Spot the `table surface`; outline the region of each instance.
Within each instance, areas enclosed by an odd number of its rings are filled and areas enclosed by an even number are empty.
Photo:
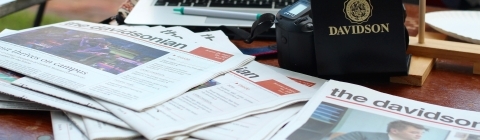
[[[386,93],[406,98],[433,104],[460,109],[475,111],[480,111],[480,104],[476,102],[480,101],[480,75],[473,75],[473,63],[441,59],[436,59],[435,65],[422,87],[390,83],[356,83]],[[49,112],[43,111],[2,110],[0,112],[0,139],[14,140],[27,139],[36,139],[41,136],[49,136],[53,137],[52,129]],[[410,35],[414,37],[417,33],[418,21],[418,5],[406,4],[407,14],[406,24]],[[243,48],[249,48],[274,44],[274,41],[256,41],[251,44],[246,44],[238,40],[231,40],[236,46]],[[271,65],[278,66],[278,62],[275,55],[258,57],[256,60],[262,63]],[[434,7],[427,7],[427,12],[431,11],[448,10]],[[427,31],[436,32],[432,29],[427,27]]]

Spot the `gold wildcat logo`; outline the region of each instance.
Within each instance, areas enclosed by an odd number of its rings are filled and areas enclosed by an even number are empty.
[[[370,24],[372,23],[363,24],[361,23],[367,22],[372,15],[373,8],[371,4],[371,0],[346,0],[344,3],[344,7],[343,11],[346,19],[348,19],[351,23],[355,23],[356,25],[329,26],[328,25],[329,31],[329,35],[346,35],[355,34],[386,33],[390,33],[389,27],[389,23],[378,23]]]
[[[343,11],[345,14],[346,19],[348,19],[351,23],[355,23],[360,24],[364,22],[367,22],[370,17],[372,16],[372,12],[373,8],[369,0],[348,0],[344,2],[344,7]]]

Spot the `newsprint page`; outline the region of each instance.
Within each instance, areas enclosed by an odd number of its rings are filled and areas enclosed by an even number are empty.
[[[182,94],[192,88],[218,76],[224,74],[253,60],[253,56],[223,52],[213,49],[208,46],[200,46],[188,37],[175,34],[162,34],[139,28],[132,28],[91,23],[80,21],[69,21],[60,23],[23,30],[13,34],[0,36],[0,66],[27,76],[94,97],[121,106],[137,111],[141,111],[164,102]]]
[[[186,135],[197,130],[218,124],[234,121],[251,115],[274,111],[292,104],[306,101],[312,97],[315,92],[315,90],[294,81],[270,69],[264,65],[254,61],[242,67],[216,78],[203,88],[190,91],[161,105],[149,109],[143,112],[137,112],[101,101],[98,102],[148,139],[162,139]]]
[[[88,139],[78,128],[72,121],[70,121],[68,117],[61,111],[51,111],[50,113],[54,138],[56,140],[88,140]]]
[[[368,140],[372,139],[385,140],[476,140],[480,138],[480,113],[471,111],[449,108],[425,103],[391,95],[383,93],[361,86],[353,84],[330,80],[323,85],[317,92],[312,99],[308,101],[304,108],[281,130],[271,139],[278,140]]]

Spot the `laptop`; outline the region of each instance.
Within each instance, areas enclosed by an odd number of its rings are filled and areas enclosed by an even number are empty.
[[[191,15],[182,15],[179,13],[173,11],[173,8],[180,7],[180,6],[184,7],[205,8],[221,10],[255,13],[271,13],[276,14],[280,9],[297,1],[298,0],[140,0],[138,2],[129,14],[125,20],[125,23],[130,24],[142,25],[187,26],[194,26],[217,27],[221,25],[239,27],[251,27],[254,21],[232,19],[228,19],[211,17]]]

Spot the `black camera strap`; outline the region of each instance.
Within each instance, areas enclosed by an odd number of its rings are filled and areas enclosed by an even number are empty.
[[[262,14],[252,25],[251,32],[249,38],[246,40],[244,41],[247,43],[251,43],[256,36],[268,30],[274,25],[275,21],[275,15],[274,15],[270,13],[264,13],[266,14]]]
[[[274,24],[275,20],[275,15],[274,15],[270,13],[264,13],[253,23],[251,28],[250,33],[244,30],[237,27],[221,26],[220,27],[221,30],[225,32],[231,32],[241,39],[244,40],[245,43],[249,43],[253,42],[254,38],[260,34],[264,32],[269,30]]]
[[[225,32],[229,32],[234,34],[234,38],[238,39],[242,39],[244,42],[249,44],[252,43],[255,38],[256,37],[261,34],[269,30],[275,23],[275,15],[274,15],[270,13],[265,13],[260,16],[252,25],[252,26],[249,33],[245,30],[241,29],[237,27],[220,26],[220,29]],[[255,56],[267,55],[272,54],[276,54],[277,50],[276,45],[268,45],[270,46],[266,46],[254,48],[239,48],[242,53]]]

